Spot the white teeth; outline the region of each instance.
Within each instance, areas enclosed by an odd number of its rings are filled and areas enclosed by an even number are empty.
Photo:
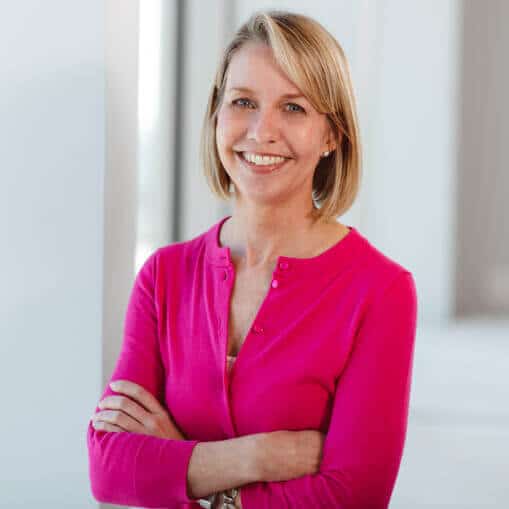
[[[280,163],[286,160],[284,157],[274,156],[262,156],[250,153],[244,152],[243,157],[248,161],[257,165],[271,165]]]

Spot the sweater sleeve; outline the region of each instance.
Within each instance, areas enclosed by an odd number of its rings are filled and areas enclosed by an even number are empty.
[[[132,506],[178,508],[180,504],[192,502],[187,493],[187,472],[191,454],[198,441],[172,440],[137,433],[96,431],[90,421],[87,430],[87,441],[89,461],[89,473],[92,495],[100,502]],[[137,274],[129,299],[125,319],[123,340],[119,356],[110,380],[127,379],[140,385],[153,394],[164,407],[163,398],[165,380],[158,342],[156,305],[155,300],[156,291],[155,278],[157,263],[157,250],[147,260]],[[114,393],[108,384],[103,393],[101,399]],[[96,406],[95,412],[101,410]]]
[[[371,306],[359,328],[348,362],[336,386],[330,425],[324,442],[321,465],[318,473],[280,482],[258,482],[243,486],[240,491],[243,509],[293,508],[381,509],[387,508],[400,466],[406,434],[417,318],[417,296],[412,274],[406,270],[399,273]]]

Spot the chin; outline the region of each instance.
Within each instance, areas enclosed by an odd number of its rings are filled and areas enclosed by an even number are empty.
[[[235,195],[236,199],[253,204],[257,204],[265,207],[269,206],[276,207],[280,207],[287,197],[282,189],[277,189],[276,186],[270,186],[266,184],[262,185],[239,186],[235,185]]]

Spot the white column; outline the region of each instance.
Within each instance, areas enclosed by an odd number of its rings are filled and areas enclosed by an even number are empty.
[[[136,271],[157,247],[173,242],[172,222],[174,213],[176,148],[177,132],[180,128],[176,123],[176,115],[179,98],[176,97],[178,77],[177,60],[177,2],[168,2],[164,0],[153,0],[140,3],[139,79],[138,102],[139,136],[138,169],[138,203],[137,226]]]
[[[181,239],[188,239],[208,229],[227,209],[223,202],[213,196],[206,183],[199,157],[200,135],[208,97],[219,58],[219,54],[225,41],[225,32],[231,29],[228,20],[231,15],[232,2],[225,0],[217,0],[204,2],[200,0],[190,0],[185,2],[185,33],[183,63],[183,95],[178,99],[184,102],[182,107],[183,115],[182,123],[179,127],[182,131],[182,147],[181,170],[182,192],[185,198],[182,200]]]

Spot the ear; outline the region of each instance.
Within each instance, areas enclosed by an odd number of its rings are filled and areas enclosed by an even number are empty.
[[[331,152],[337,149],[337,143],[331,128],[329,127],[327,131],[326,143],[325,146],[324,151],[328,151]],[[341,142],[342,134],[343,133],[338,133],[339,143]]]
[[[326,145],[325,146],[324,151],[332,152],[337,149],[337,144],[335,139],[331,137],[326,141]]]

